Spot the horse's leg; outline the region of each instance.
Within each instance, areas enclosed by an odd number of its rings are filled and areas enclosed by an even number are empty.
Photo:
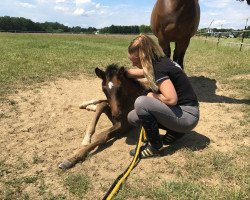
[[[183,70],[184,68],[183,62],[186,50],[188,47],[190,40],[190,38],[185,38],[187,39],[184,39],[180,41],[176,42],[176,45],[174,53],[174,59],[175,57],[174,61],[178,63],[182,68]]]
[[[85,109],[90,105],[95,105],[102,102],[107,101],[108,100],[100,99],[102,100],[94,100],[86,101],[79,105],[80,110],[81,109]],[[88,110],[92,110],[90,107]]]
[[[81,144],[84,145],[89,145],[91,141],[91,137],[94,133],[95,131],[96,125],[102,113],[105,113],[113,124],[113,120],[111,115],[111,111],[109,106],[107,102],[101,102],[96,108],[95,116],[92,119],[92,120],[87,129],[83,140]]]
[[[121,123],[116,123],[110,128],[98,134],[95,139],[90,145],[83,147],[69,159],[65,160],[60,164],[59,163],[59,168],[64,169],[68,169],[74,166],[77,162],[82,161],[83,161],[89,152],[94,149],[98,146],[105,143],[109,140],[114,137],[119,133],[121,132]]]
[[[169,58],[171,57],[171,53],[170,42],[164,39],[163,37],[159,36],[158,39],[159,44],[163,50],[166,56]]]
[[[179,55],[178,50],[178,44],[179,43],[175,42],[175,46],[173,58],[173,61],[177,62],[179,65],[178,60],[178,53]],[[181,65],[181,67],[182,67],[182,66]]]

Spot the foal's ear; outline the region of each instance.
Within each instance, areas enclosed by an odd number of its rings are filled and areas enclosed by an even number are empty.
[[[125,74],[125,70],[126,71],[124,67],[121,67],[119,70],[118,75],[119,73],[119,77],[121,77]]]
[[[105,72],[97,67],[96,69],[95,67],[95,72],[98,77],[102,79],[105,79]]]

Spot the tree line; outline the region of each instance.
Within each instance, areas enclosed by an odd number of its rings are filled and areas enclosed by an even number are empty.
[[[64,25],[57,22],[43,22],[45,23],[33,22],[32,20],[21,17],[17,17],[3,16],[5,17],[0,17],[0,31],[13,32],[40,32],[57,33],[70,32],[81,33],[79,32],[88,33],[92,33],[96,31],[97,31],[97,29],[93,27],[86,28],[82,28],[78,26],[74,27],[69,27]]]
[[[150,33],[152,32],[150,26],[145,25],[137,26],[118,26],[112,25],[109,27],[105,27],[100,29],[99,32],[100,33],[118,34],[133,34],[146,33]]]
[[[21,17],[15,17],[5,16],[0,18],[0,32],[33,32],[56,33],[75,33],[80,34],[78,33],[92,34],[96,33],[107,34],[131,34],[148,33],[152,33],[150,26],[146,25],[134,26],[125,26],[113,25],[99,29],[93,27],[83,28],[79,26],[69,27],[64,25],[57,22],[43,22],[45,23],[33,22],[32,20]],[[219,32],[225,32],[224,36],[231,37],[239,37],[241,33],[236,31],[240,31],[242,30],[226,29],[222,29],[212,28],[208,29],[204,28],[197,31],[197,35],[201,35],[214,36]],[[246,37],[250,37],[250,32],[245,32],[244,35]],[[250,31],[250,25],[245,29]]]
[[[4,17],[0,17],[0,31],[11,32],[34,32],[55,33],[88,33],[90,34],[97,33],[122,34],[137,34],[142,32],[144,33],[148,33],[152,32],[150,26],[143,25],[139,26],[118,26],[112,25],[109,27],[105,27],[98,30],[98,29],[94,27],[85,28],[79,27],[81,26],[69,27],[64,25],[57,22],[43,22],[45,23],[33,22],[32,20],[21,17],[17,17],[3,16]]]

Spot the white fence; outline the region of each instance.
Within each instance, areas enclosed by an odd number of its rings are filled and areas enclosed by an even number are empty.
[[[216,43],[218,47],[221,42],[221,39],[224,38],[234,38],[236,32],[238,36],[239,34],[241,39],[241,41],[239,42],[231,42],[223,41],[224,44],[229,44],[238,45],[240,46],[239,50],[242,51],[242,47],[245,46],[250,46],[250,43],[244,43],[245,37],[247,35],[245,34],[250,32],[250,30],[243,30],[241,31],[220,32],[212,32],[212,31],[204,33],[197,33],[196,36],[205,36],[205,44],[208,41],[212,41],[216,42]],[[213,40],[210,38],[217,38],[217,40]]]

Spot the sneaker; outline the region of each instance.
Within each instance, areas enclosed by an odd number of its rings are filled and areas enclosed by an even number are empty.
[[[183,137],[185,134],[186,133],[181,133],[172,131],[168,131],[165,135],[162,136],[162,141],[164,145],[168,145],[172,144],[176,141]]]
[[[147,144],[141,147],[140,157],[142,158],[146,158],[151,157],[161,156],[163,147],[159,149],[156,149],[149,144]],[[133,156],[135,155],[136,151],[135,149],[134,149],[130,151],[130,155]]]

